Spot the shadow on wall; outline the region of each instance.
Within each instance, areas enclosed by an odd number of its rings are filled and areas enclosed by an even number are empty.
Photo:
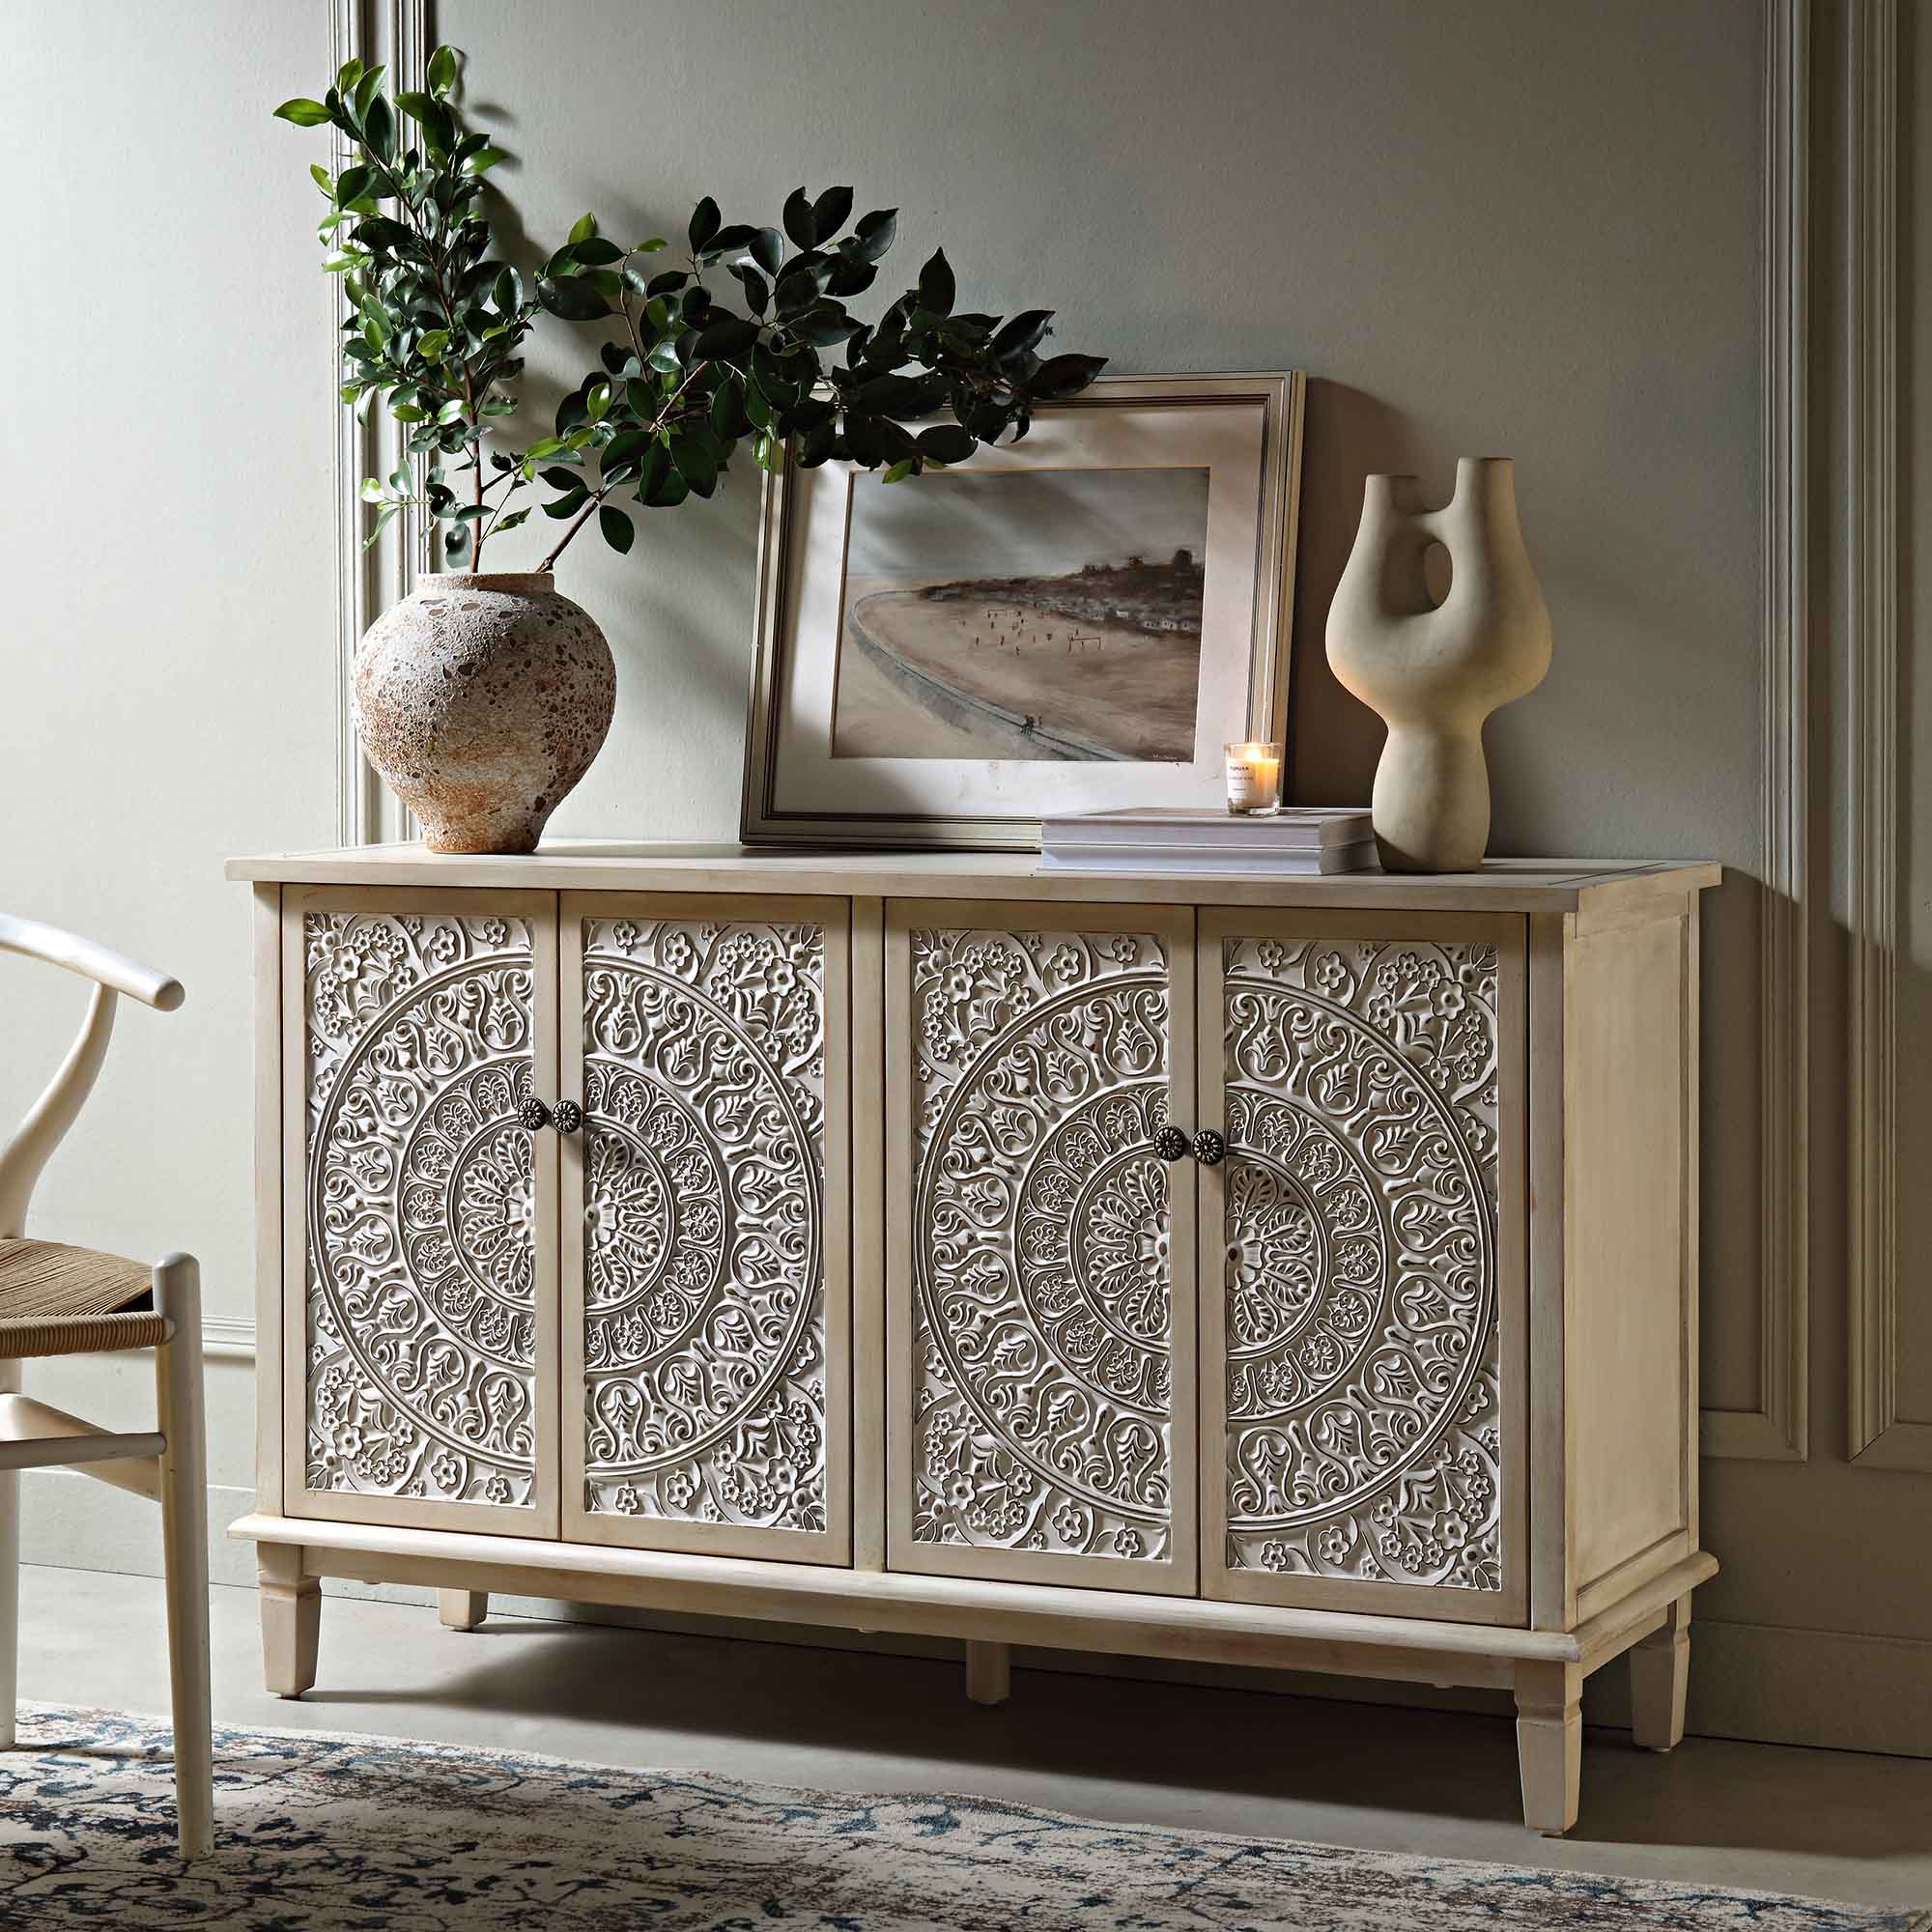
[[[1315,377],[1307,386],[1291,688],[1291,785],[1295,802],[1312,805],[1367,804],[1385,732],[1378,718],[1336,682],[1325,660],[1325,631],[1329,606],[1352,547],[1361,512],[1364,479],[1370,473],[1413,470],[1428,473],[1440,466],[1423,445],[1415,420],[1362,390]]]

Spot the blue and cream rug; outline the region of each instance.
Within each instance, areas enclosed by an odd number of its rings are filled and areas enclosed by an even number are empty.
[[[981,1800],[923,1794],[867,1797],[752,1784],[704,1774],[625,1771],[535,1756],[362,1737],[217,1729],[215,1855],[185,1869],[177,1859],[168,1727],[156,1719],[24,1705],[20,1748],[0,1755],[0,1928],[168,1931],[184,1927],[258,1928],[260,1932],[588,1932],[588,1928],[680,1932],[784,1924],[842,1932],[942,1926],[980,1932],[1235,1932],[1235,1928],[1335,1928],[1335,1932],[1511,1932],[1511,1928],[1750,1928],[1764,1932],[1932,1932],[1932,1914],[1892,1914],[1765,1894],[1106,1824]]]

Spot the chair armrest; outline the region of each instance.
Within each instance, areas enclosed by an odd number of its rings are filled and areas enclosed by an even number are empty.
[[[182,1006],[185,994],[181,981],[81,936],[35,921],[0,914],[0,952],[13,952],[56,965],[166,1012]]]

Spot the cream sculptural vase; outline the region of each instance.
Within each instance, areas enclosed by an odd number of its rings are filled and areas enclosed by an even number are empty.
[[[1481,731],[1492,711],[1536,688],[1548,671],[1551,651],[1550,621],[1519,527],[1510,459],[1462,458],[1451,501],[1438,509],[1423,508],[1415,477],[1370,475],[1357,538],[1331,605],[1326,631],[1327,661],[1342,685],[1383,718],[1389,732],[1373,785],[1373,822],[1382,865],[1390,872],[1469,871],[1482,864],[1488,840],[1492,806]],[[1434,601],[1425,579],[1424,554],[1437,542],[1449,553],[1453,581],[1440,606]]]

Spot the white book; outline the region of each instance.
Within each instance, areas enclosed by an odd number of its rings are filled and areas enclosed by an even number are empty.
[[[1377,846],[1373,838],[1316,850],[1259,853],[1236,851],[1179,854],[1169,848],[1119,847],[1082,851],[1045,850],[1041,855],[1039,870],[1071,873],[1136,873],[1198,878],[1230,877],[1257,878],[1327,875],[1375,869],[1378,864]]]
[[[1371,814],[1364,809],[1296,807],[1266,814],[1236,815],[1222,809],[1144,808],[1050,817],[1041,823],[1042,849],[1085,851],[1129,845],[1144,850],[1161,848],[1181,852],[1249,850],[1264,852],[1312,851],[1356,843],[1372,837]]]

